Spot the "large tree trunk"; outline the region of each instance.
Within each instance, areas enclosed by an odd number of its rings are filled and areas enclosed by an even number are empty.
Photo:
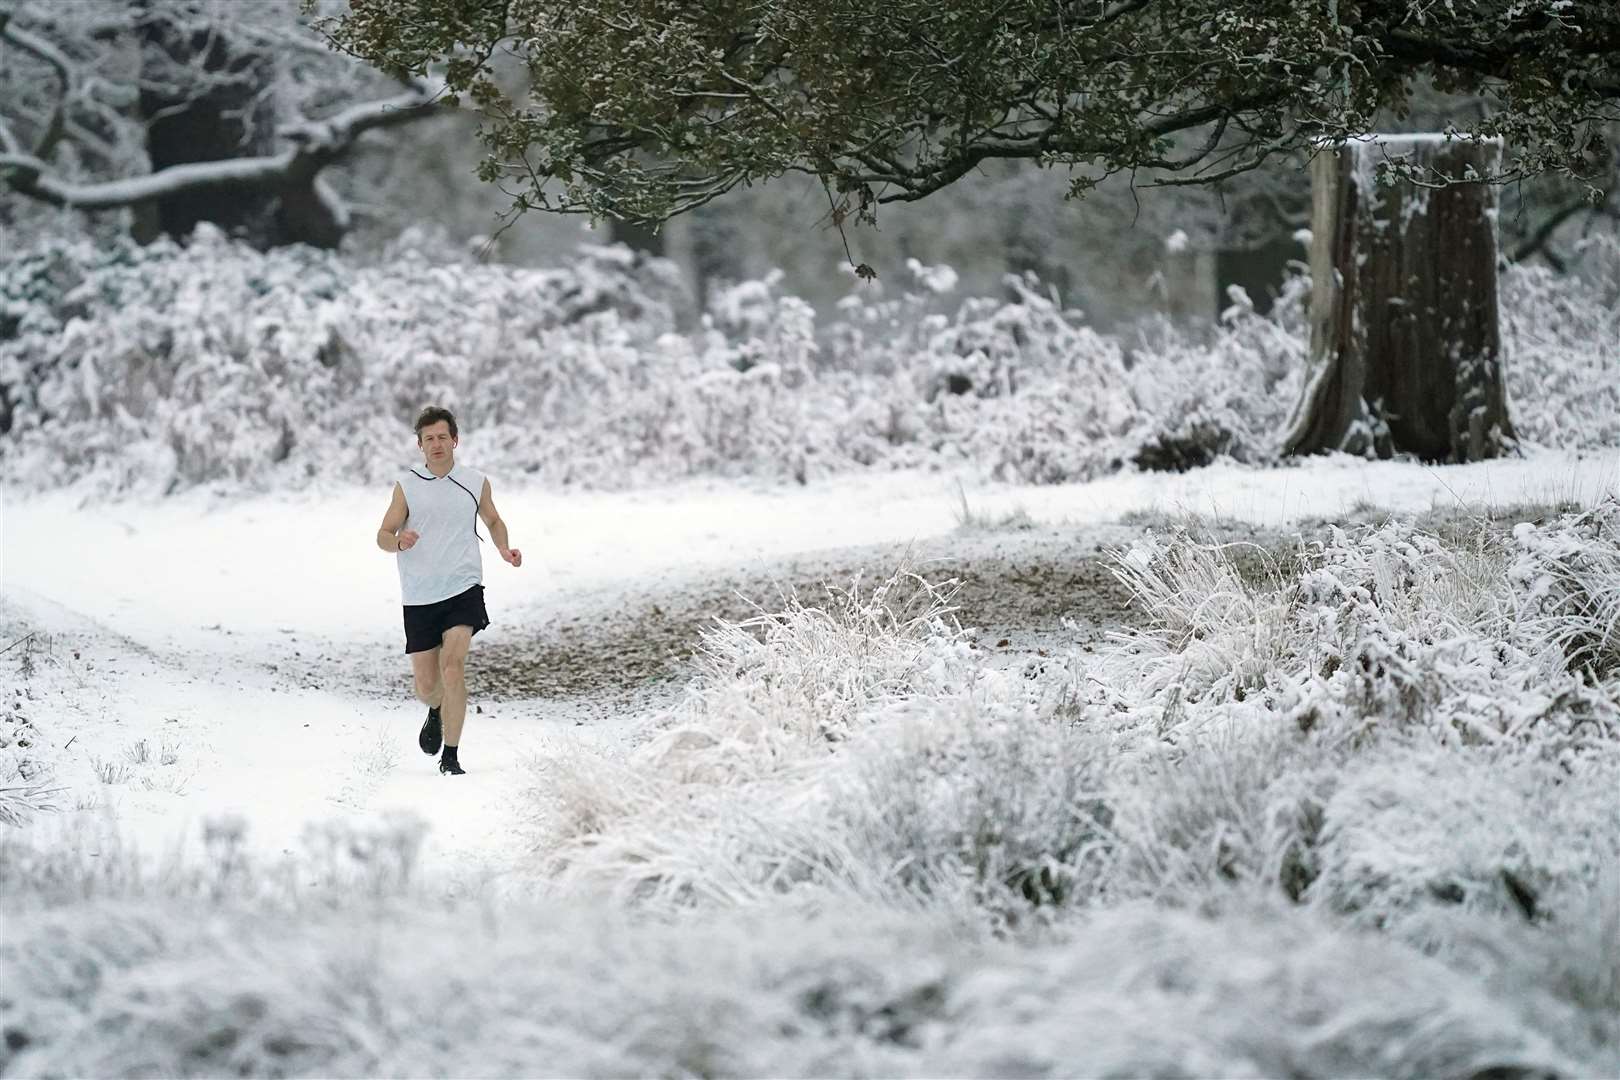
[[[699,310],[706,310],[711,293],[721,287],[744,280],[744,243],[735,215],[711,206],[701,207],[690,214],[685,233],[688,243],[690,271],[694,282],[694,297]]]
[[[666,253],[666,243],[664,233],[653,225],[628,221],[617,218],[609,218],[611,241],[625,244],[634,251],[653,257],[663,257]]]
[[[1498,171],[1501,144],[1476,144],[1425,136],[1384,136],[1319,154],[1313,163],[1311,373],[1284,440],[1285,451],[1294,454],[1337,450],[1386,457],[1404,451],[1432,461],[1461,462],[1500,456],[1513,442],[1502,375],[1497,290],[1496,187],[1483,183],[1462,183],[1431,189],[1404,181],[1382,188],[1374,181],[1377,162],[1405,156],[1454,177]]]
[[[264,49],[245,48],[215,27],[189,24],[158,7],[142,5],[143,76],[139,107],[147,122],[147,151],[153,173],[177,165],[265,156],[277,153],[276,58]],[[312,163],[273,185],[190,190],[158,198],[138,208],[134,235],[144,243],[164,234],[179,239],[187,238],[198,223],[206,221],[262,249],[300,242],[335,249],[348,227],[347,214],[319,181],[317,164]],[[186,69],[201,73],[185,77]]]

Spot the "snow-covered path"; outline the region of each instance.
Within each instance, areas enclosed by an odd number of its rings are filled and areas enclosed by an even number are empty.
[[[463,889],[498,880],[522,865],[526,760],[535,751],[581,739],[623,742],[670,697],[668,686],[596,700],[493,697],[473,685],[475,711],[464,740],[467,778],[443,778],[414,745],[422,708],[409,698],[393,565],[371,543],[387,492],[349,490],[224,499],[196,493],[153,504],[96,505],[67,495],[4,498],[0,648],[32,630],[40,633],[31,676],[20,675],[21,648],[0,661],[3,706],[32,724],[31,746],[9,748],[54,771],[70,809],[106,814],[143,849],[160,852],[197,842],[200,822],[230,813],[245,818],[253,847],[289,851],[309,825],[345,815],[371,821],[402,811],[431,822],[426,858]],[[537,625],[590,620],[623,606],[708,588],[741,568],[767,569],[797,555],[945,536],[957,527],[964,494],[946,474],[883,474],[782,489],[705,482],[652,492],[589,494],[496,489],[496,497],[527,560],[520,571],[485,556],[493,626],[478,639],[475,654],[511,653]],[[1019,509],[1033,521],[1086,535],[1132,511],[1192,512],[1279,528],[1305,518],[1337,517],[1357,502],[1411,512],[1446,506],[1569,500],[1589,504],[1620,489],[1620,451],[1582,457],[1560,455],[1451,468],[1327,459],[1272,471],[1225,465],[1178,476],[1123,475],[1087,484],[1039,488],[967,487],[972,514],[993,521]]]
[[[0,569],[7,595],[44,597],[98,620],[142,644],[179,650],[272,656],[289,636],[312,635],[354,646],[393,643],[398,586],[392,561],[378,553],[372,541],[388,492],[349,489],[220,499],[196,492],[154,504],[97,505],[66,495],[24,499],[5,494]],[[495,490],[527,565],[514,571],[488,554],[485,569],[491,600],[509,610],[564,607],[573,599],[717,568],[764,564],[791,554],[938,536],[956,528],[961,499],[954,477],[929,472],[845,476],[806,487],[758,487],[710,481],[645,492],[560,494],[539,489]],[[1571,499],[1588,504],[1620,485],[1620,450],[1581,457],[1562,453],[1450,468],[1329,457],[1278,470],[1224,464],[1184,474],[1121,474],[1089,483],[1042,487],[968,485],[965,495],[974,513],[993,520],[1020,508],[1036,521],[1084,526],[1112,522],[1133,511],[1187,512],[1278,527],[1306,518],[1335,518],[1359,502],[1402,511]]]

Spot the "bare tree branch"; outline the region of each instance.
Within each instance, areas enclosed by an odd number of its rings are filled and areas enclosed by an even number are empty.
[[[50,66],[55,73],[58,85],[57,97],[49,118],[35,143],[32,155],[47,160],[63,135],[66,104],[74,84],[74,66],[68,57],[51,42],[16,25],[11,11],[0,8],[0,38],[35,56]]]
[[[1529,235],[1509,253],[1509,257],[1516,263],[1540,254],[1560,272],[1565,268],[1563,259],[1553,254],[1547,247],[1551,238],[1560,226],[1582,211],[1602,213],[1612,201],[1615,189],[1611,186],[1597,203],[1586,197],[1573,200],[1553,212]]]

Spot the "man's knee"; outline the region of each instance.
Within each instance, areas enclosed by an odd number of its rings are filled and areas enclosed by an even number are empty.
[[[415,678],[414,683],[415,696],[422,702],[431,705],[435,693],[438,689],[438,681],[436,680],[431,684],[427,684],[420,678]]]
[[[441,660],[441,681],[447,686],[458,687],[464,684],[465,678],[465,662],[463,657],[447,655]]]

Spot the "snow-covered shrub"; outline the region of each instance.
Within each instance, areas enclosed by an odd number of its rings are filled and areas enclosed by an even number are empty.
[[[645,360],[640,345],[674,329],[667,272],[632,260],[620,249],[590,249],[570,271],[526,271],[474,266],[434,266],[404,253],[387,267],[355,268],[331,254],[299,247],[258,253],[203,227],[189,244],[115,245],[104,250],[63,242],[11,262],[0,279],[9,333],[0,334],[0,389],[15,405],[6,456],[33,486],[51,486],[92,476],[111,489],[173,490],[211,481],[265,486],[273,469],[293,481],[321,474],[366,481],[389,475],[410,456],[408,420],[427,402],[449,403],[482,428],[568,416],[571,429],[544,429],[516,446],[491,439],[487,456],[507,468],[555,457],[580,425],[581,401],[594,391],[622,391]],[[547,353],[561,339],[576,345],[565,363],[552,363]]]
[[[1231,546],[1199,542],[1183,532],[1167,542],[1150,535],[1117,556],[1114,572],[1147,620],[1145,631],[1131,638],[1129,665],[1147,679],[1154,690],[1174,686],[1194,699],[1211,692],[1220,698],[1264,685],[1268,676],[1286,659],[1293,645],[1287,632],[1293,598],[1279,568],[1268,565],[1265,582],[1251,583],[1235,563]]]
[[[1043,709],[1006,681],[988,678],[974,693],[924,694],[894,707],[849,750],[848,768],[829,772],[823,829],[842,838],[841,848],[880,885],[887,900],[917,897],[947,908],[960,907],[996,924],[1016,923],[1028,910],[1075,904],[1095,895],[1110,854],[1113,812],[1108,799],[1109,747],[1082,728]]]
[[[708,696],[714,689],[745,685],[756,702],[781,702],[814,714],[814,728],[799,734],[817,744],[847,739],[861,710],[873,701],[903,697],[917,687],[943,688],[961,681],[966,638],[953,617],[954,580],[935,584],[904,566],[868,590],[858,578],[847,588],[827,586],[823,603],[808,603],[795,592],[785,596],[781,611],[761,613],[737,623],[722,621],[704,632],[697,673],[703,685],[692,702],[701,714],[713,713]]]
[[[779,288],[783,274],[778,270],[757,281],[741,282],[719,290],[709,299],[703,325],[709,332],[709,348],[721,354],[719,358],[729,367],[745,372],[763,363],[771,364],[797,382],[803,382],[818,356],[814,309],[797,297],[783,295]]]
[[[939,290],[955,284],[943,267],[911,267],[920,287],[895,299],[854,294],[839,306],[839,320],[827,332],[826,364],[837,370],[867,375],[861,383],[878,391],[865,411],[867,455],[901,464],[920,463],[942,455],[976,464],[993,477],[1009,481],[1051,483],[1092,477],[1120,469],[1144,423],[1118,341],[1096,333],[1030,277],[1008,276],[1009,299],[967,298],[950,315],[940,310]]]
[[[1566,921],[1585,915],[1585,898],[1600,885],[1603,867],[1620,867],[1620,811],[1612,794],[1620,788],[1620,754],[1590,755],[1565,763],[1501,752],[1498,748],[1451,747],[1402,741],[1381,748],[1324,786],[1320,836],[1313,846],[1317,870],[1309,898],[1362,926],[1384,929],[1436,905],[1532,921]]]
[[[1598,658],[1611,656],[1616,569],[1620,555],[1613,502],[1543,524],[1523,523],[1506,536],[1482,523],[1473,538],[1446,543],[1400,520],[1353,530],[1330,528],[1327,540],[1302,548],[1292,569],[1270,562],[1256,581],[1233,565],[1233,547],[1178,537],[1138,544],[1120,554],[1118,572],[1149,619],[1145,629],[1124,636],[1105,666],[1113,708],[1152,723],[1159,745],[1145,744],[1114,789],[1116,850],[1108,886],[1119,895],[1185,902],[1221,885],[1258,884],[1382,928],[1419,924],[1435,906],[1460,906],[1497,917],[1569,918],[1606,864],[1620,866],[1620,810],[1607,794],[1620,785],[1620,695]]]
[[[1501,277],[1501,305],[1505,371],[1514,425],[1519,438],[1531,444],[1568,448],[1613,447],[1620,444],[1620,235],[1598,234],[1583,242],[1588,248],[1580,273],[1559,274],[1541,263],[1512,264]]]
[[[819,746],[804,741],[760,767],[756,746],[745,737],[726,742],[698,736],[694,724],[656,737],[626,762],[562,749],[538,762],[535,796],[545,805],[543,871],[549,887],[565,895],[602,892],[652,908],[853,902],[944,910],[979,925],[1016,926],[1032,911],[1082,903],[1097,893],[1110,848],[1106,779],[1111,766],[1107,745],[1040,706],[1016,677],[981,670],[972,687],[920,689],[906,698],[875,701],[862,713],[862,727],[847,739]],[[804,704],[763,720],[803,726],[816,714]],[[754,766],[742,769],[714,767],[728,751]],[[555,812],[560,801],[575,808],[571,818]],[[557,843],[558,826],[576,830]],[[710,731],[730,719],[710,716]]]
[[[1308,276],[1295,272],[1287,278],[1269,314],[1261,315],[1241,287],[1230,287],[1231,304],[1223,312],[1211,339],[1195,338],[1165,320],[1150,320],[1137,331],[1141,344],[1133,351],[1132,382],[1140,408],[1152,421],[1131,459],[1140,469],[1182,472],[1226,456],[1242,461],[1266,461],[1276,457],[1278,436],[1300,391],[1310,345],[1306,314],[1311,288]]]
[[[730,910],[674,920],[647,919],[580,903],[460,908],[419,894],[385,898],[334,894],[328,906],[266,902],[239,894],[177,893],[159,885],[46,904],[27,887],[7,891],[0,927],[0,1070],[9,1075],[533,1075],[536,1061],[561,1075],[833,1076],[1282,1075],[1602,1075],[1613,1058],[1615,1026],[1600,965],[1615,955],[1601,936],[1460,916],[1455,934],[1478,944],[1438,955],[1389,935],[1353,931],[1319,912],[1250,898],[1209,914],[1134,903],[1095,912],[1052,933],[993,938],[941,913],[844,904],[820,910]]]
[[[747,475],[801,481],[844,469],[962,466],[1008,481],[1047,483],[1087,479],[1126,467],[1187,469],[1223,457],[1268,461],[1304,371],[1306,279],[1293,276],[1270,314],[1261,317],[1239,290],[1211,336],[1197,336],[1150,319],[1127,345],[1095,331],[1027,276],[1008,279],[1006,296],[954,298],[950,269],[916,264],[898,296],[864,285],[823,322],[774,275],[718,290],[695,330],[675,265],[617,248],[585,248],[567,269],[541,271],[453,261],[420,234],[405,235],[384,260],[365,266],[309,249],[252,250],[203,227],[188,245],[52,241],[15,255],[0,271],[0,430],[10,429],[0,449],[15,485],[44,489],[84,480],[110,491],[291,486],[326,478],[369,483],[387,481],[414,457],[407,422],[429,401],[453,408],[466,426],[465,450],[491,473],[597,486],[641,485],[694,475]],[[1615,443],[1614,305],[1603,306],[1601,279],[1564,282],[1519,269],[1505,297],[1515,405],[1527,440],[1585,446]]]
[[[1604,706],[1579,675],[1566,670],[1566,654],[1609,656],[1616,547],[1603,510],[1545,527],[1520,526],[1513,541],[1482,531],[1471,545],[1454,548],[1400,520],[1350,530],[1330,528],[1329,539],[1300,551],[1297,572],[1252,583],[1231,563],[1231,549],[1182,535],[1165,544],[1149,540],[1121,554],[1118,573],[1150,620],[1146,629],[1123,639],[1116,661],[1148,696],[1174,692],[1192,701],[1242,701],[1253,694],[1300,725],[1364,733],[1371,724],[1416,725],[1474,742],[1529,737],[1579,741],[1612,733],[1620,709]],[[1511,542],[1524,550],[1510,574]],[[1545,616],[1540,620],[1519,615],[1528,605]]]
[[[1515,621],[1526,638],[1545,640],[1558,647],[1572,671],[1589,673],[1593,679],[1620,686],[1620,500],[1611,499],[1588,511],[1563,517],[1542,527],[1522,522],[1513,529],[1515,552],[1509,575],[1516,588],[1519,605]]]
[[[934,585],[903,567],[873,587],[829,588],[822,606],[788,594],[780,611],[761,613],[740,623],[719,622],[704,633],[699,675],[661,729],[623,760],[578,751],[543,754],[536,762],[535,803],[550,862],[563,879],[609,881],[616,887],[685,903],[704,898],[766,895],[785,880],[779,847],[817,767],[860,730],[878,721],[887,707],[916,692],[951,693],[971,687],[976,669],[964,633],[950,617],[951,584]],[[744,850],[757,834],[772,838],[757,850]]]
[[[1170,905],[1196,904],[1235,888],[1301,900],[1318,874],[1316,848],[1323,818],[1323,804],[1332,788],[1340,756],[1330,744],[1289,730],[1255,706],[1212,710],[1220,717],[1203,725],[1173,711],[1157,725],[1166,743],[1155,752],[1139,754],[1118,773],[1110,787],[1115,811],[1113,859],[1102,887],[1110,901],[1143,898]]]

